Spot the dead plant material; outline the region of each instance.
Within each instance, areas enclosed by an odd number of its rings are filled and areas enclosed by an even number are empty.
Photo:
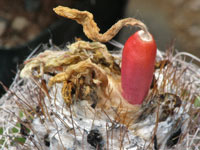
[[[63,97],[67,104],[71,104],[73,102],[72,98],[76,100],[79,99],[86,99],[91,100],[93,99],[91,94],[96,91],[98,91],[98,86],[103,87],[104,93],[106,93],[105,88],[108,84],[108,79],[105,71],[104,71],[99,67],[91,62],[91,60],[87,59],[89,60],[82,61],[76,64],[70,66],[63,72],[59,73],[55,76],[51,78],[50,77],[49,86],[51,86],[56,83],[63,82],[62,93]]]
[[[72,9],[68,7],[59,6],[53,9],[58,15],[74,20],[83,26],[83,30],[86,36],[90,39],[94,41],[104,42],[108,42],[109,41],[119,32],[122,27],[127,26],[137,26],[139,27],[147,33],[148,33],[146,25],[140,21],[133,18],[128,18],[120,20],[115,24],[108,30],[103,34],[99,33],[100,29],[98,27],[96,23],[93,19],[93,14],[87,11],[80,11],[76,9]]]
[[[33,58],[30,59],[24,62],[26,64],[25,65],[20,74],[20,77],[24,78],[29,78],[33,76],[38,78],[42,76],[45,73],[61,72],[65,70],[68,66],[75,64],[76,64],[81,61],[85,60],[89,58],[91,59],[91,61],[99,65],[110,72],[111,73],[115,73],[119,75],[120,73],[120,68],[115,59],[108,51],[105,45],[102,44],[98,42],[91,42],[93,43],[82,41],[78,41],[68,46],[69,51],[60,51],[62,50],[57,51],[53,51],[47,50]]]

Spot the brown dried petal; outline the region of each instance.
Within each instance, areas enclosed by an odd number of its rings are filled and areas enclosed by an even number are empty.
[[[146,25],[140,21],[133,18],[128,18],[120,20],[116,23],[108,30],[103,34],[99,33],[100,29],[98,27],[96,23],[93,19],[93,15],[90,12],[86,11],[80,11],[76,9],[72,9],[67,7],[59,6],[53,9],[58,15],[59,15],[76,21],[83,26],[83,30],[86,36],[90,39],[94,41],[105,42],[106,42],[112,39],[119,31],[123,26],[129,26],[127,25],[134,26],[138,26],[148,34],[148,31]]]

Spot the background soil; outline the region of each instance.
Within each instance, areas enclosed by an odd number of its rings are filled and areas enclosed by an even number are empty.
[[[52,8],[53,8],[59,5],[64,5],[71,6],[71,1],[67,0],[68,1],[52,0],[1,0],[0,3],[1,8],[0,11],[0,46],[4,47],[9,48],[24,44],[26,42],[33,39],[38,35],[47,27],[56,20],[57,15],[53,12]]]

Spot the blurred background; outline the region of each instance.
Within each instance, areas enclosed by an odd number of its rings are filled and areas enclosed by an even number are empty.
[[[117,21],[122,18],[129,17],[133,17],[139,19],[145,23],[154,37],[160,50],[164,50],[171,46],[172,41],[176,49],[189,52],[200,58],[200,0],[162,0],[164,1],[156,0],[76,0],[19,0],[15,1],[11,0],[1,0],[0,3],[1,8],[0,11],[0,79],[7,87],[11,84],[16,72],[17,68],[23,61],[36,47],[42,43],[48,43],[50,38],[54,44],[60,46],[65,45],[66,42],[73,42],[75,37],[79,37],[85,40],[88,40],[82,32],[82,27],[75,22],[58,16],[53,12],[52,8],[61,5],[76,8],[82,10],[88,10],[94,14],[94,18],[102,32],[104,32]],[[129,36],[134,33],[136,29],[127,27],[121,30],[119,34],[114,38],[123,44]],[[0,97],[4,92],[3,87],[0,87]]]

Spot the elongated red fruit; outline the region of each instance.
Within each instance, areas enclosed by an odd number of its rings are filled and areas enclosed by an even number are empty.
[[[149,33],[145,33],[143,30],[139,30],[141,31],[138,31],[130,37],[129,38],[126,42],[123,49],[122,59],[121,74],[122,94],[125,99],[130,103],[135,105],[136,104],[142,104],[142,103],[144,99],[147,95],[152,81],[153,76],[156,53],[156,51],[157,47],[154,38]]]

